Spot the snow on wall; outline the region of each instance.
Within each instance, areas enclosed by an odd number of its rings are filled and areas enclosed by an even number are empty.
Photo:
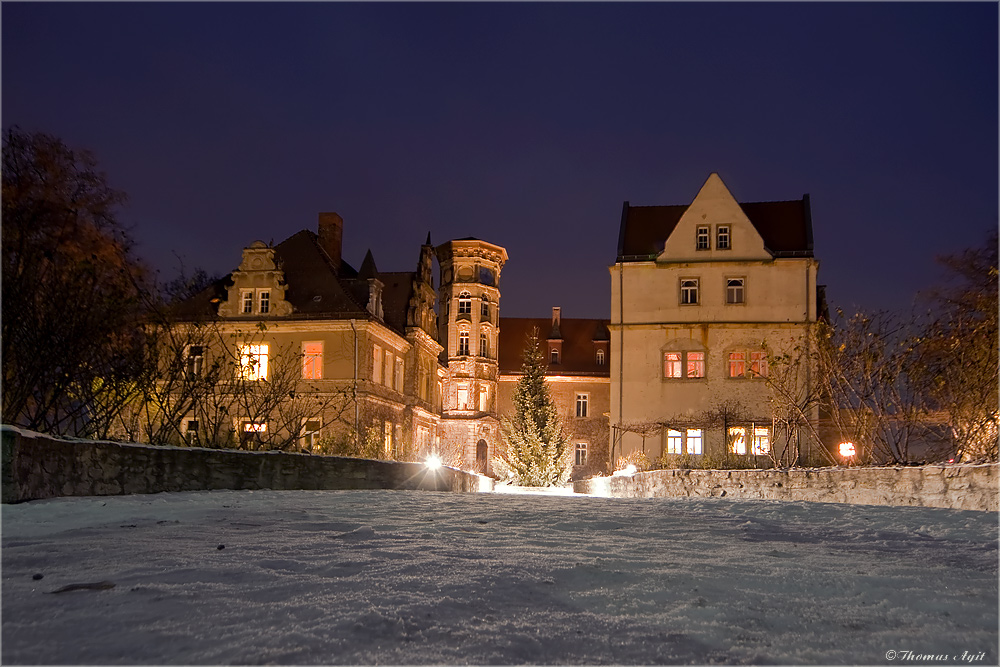
[[[420,464],[277,452],[255,452],[130,444],[55,437],[3,425],[2,432],[2,501],[6,503],[65,496],[92,496],[155,493],[168,491],[247,490],[267,489],[284,490],[402,489],[470,492],[485,491],[492,489],[492,479],[444,466],[433,471]]]
[[[853,504],[919,506],[997,512],[998,508],[998,464],[980,465],[933,465],[918,467],[833,468],[757,470],[662,470],[639,473],[632,476],[602,477],[577,481],[574,485],[575,492],[619,498],[680,497],[722,497],[738,499],[762,499],[846,503]]]

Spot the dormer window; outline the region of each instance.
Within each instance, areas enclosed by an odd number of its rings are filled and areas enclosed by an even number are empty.
[[[605,355],[604,350],[598,349],[596,352],[596,365],[603,366],[605,362]]]
[[[258,296],[259,300],[259,311],[261,314],[265,314],[269,312],[270,300],[270,292],[267,290],[260,291]]]
[[[696,250],[710,250],[710,229],[706,226],[697,227],[696,238]]]
[[[458,314],[471,314],[471,293],[464,291],[459,295],[458,306]]]
[[[716,232],[717,237],[716,242],[716,249],[721,250],[726,250],[730,249],[730,227],[727,225],[718,225]]]
[[[550,363],[555,364],[559,364],[559,350],[556,348],[552,348],[550,352]]]

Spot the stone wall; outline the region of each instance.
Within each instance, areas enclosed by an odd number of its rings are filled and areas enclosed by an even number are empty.
[[[58,438],[5,426],[2,430],[2,499],[4,503],[63,496],[115,495],[176,491],[276,489],[287,490],[402,489],[471,492],[492,490],[492,479],[450,468],[431,470],[419,463],[406,463],[276,452],[259,452],[142,445]]]
[[[574,485],[575,492],[612,497],[636,498],[651,497],[720,497],[740,499],[767,499],[879,505],[923,506],[998,512],[998,465],[990,464],[907,467],[787,469],[765,470],[663,470],[640,473],[631,476],[601,477],[578,481]]]

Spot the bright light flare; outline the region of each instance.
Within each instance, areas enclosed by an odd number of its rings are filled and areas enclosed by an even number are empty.
[[[856,449],[854,443],[850,442],[842,442],[839,446],[839,452],[841,456],[845,458],[854,457],[856,454]]]
[[[436,470],[442,466],[442,461],[440,457],[436,454],[432,454],[426,458],[424,463],[428,469],[432,470]]]
[[[628,464],[624,469],[615,471],[612,476],[633,476],[637,471],[637,467],[633,464]]]

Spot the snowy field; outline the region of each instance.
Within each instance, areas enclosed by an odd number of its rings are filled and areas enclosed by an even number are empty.
[[[998,624],[997,515],[937,509],[721,500],[630,500],[564,496],[373,491],[220,491],[39,501],[2,507],[2,663],[7,664],[671,664],[679,663],[956,664],[997,664]]]

